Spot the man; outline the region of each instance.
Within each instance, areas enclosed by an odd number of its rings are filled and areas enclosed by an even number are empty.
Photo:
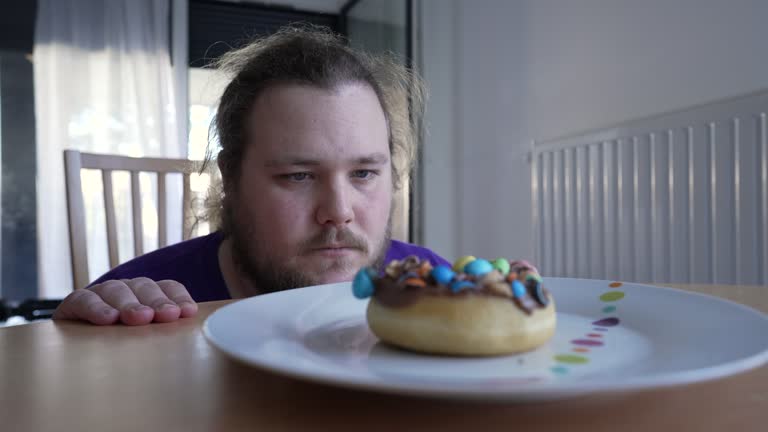
[[[343,41],[326,31],[290,28],[225,55],[219,65],[234,76],[222,95],[216,119],[216,130],[221,147],[217,161],[222,176],[221,203],[217,207],[220,231],[141,256],[108,272],[89,287],[72,292],[57,309],[53,319],[81,319],[97,324],[123,323],[133,325],[171,321],[196,314],[196,302],[244,297],[305,286],[351,280],[360,267],[416,255],[438,264],[447,262],[427,249],[389,239],[392,199],[414,157],[415,136],[405,103],[405,91],[410,88],[418,119],[423,95],[418,80],[391,60],[369,57],[346,46]]]

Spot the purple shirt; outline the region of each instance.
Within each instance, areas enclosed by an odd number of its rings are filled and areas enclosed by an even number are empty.
[[[206,236],[196,238],[163,248],[138,257],[114,268],[93,282],[94,284],[113,279],[129,279],[139,277],[146,277],[156,281],[170,279],[182,283],[196,302],[200,302],[231,299],[221,272],[218,261],[218,248],[223,238],[221,232],[215,232]],[[430,261],[433,265],[444,264],[449,265],[447,261],[428,249],[410,244],[392,240],[385,258],[385,263],[395,259],[402,259],[412,254]]]

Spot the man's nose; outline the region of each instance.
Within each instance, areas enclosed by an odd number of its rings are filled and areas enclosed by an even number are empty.
[[[351,201],[352,195],[354,191],[350,190],[350,186],[345,184],[340,180],[335,180],[327,184],[318,198],[319,202],[316,217],[319,224],[324,225],[331,224],[329,225],[339,226],[351,223],[354,218],[354,213]]]

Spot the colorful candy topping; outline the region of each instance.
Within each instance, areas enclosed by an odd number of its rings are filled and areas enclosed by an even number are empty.
[[[537,303],[543,307],[546,307],[550,302],[549,298],[544,291],[541,283],[536,282],[533,284],[529,284],[528,289],[534,299]]]
[[[542,279],[535,268],[526,261],[511,261],[501,258],[490,261],[469,256],[460,257],[451,267],[444,265],[438,265],[434,267],[427,261],[414,256],[410,256],[402,260],[392,260],[380,275],[371,268],[361,269],[355,277],[352,286],[355,297],[362,299],[374,296],[379,300],[391,305],[405,305],[422,295],[488,295],[508,298],[527,314],[531,314],[536,308],[544,308],[551,302],[548,292],[544,289]]]
[[[411,277],[404,280],[404,285],[408,287],[425,287],[427,283],[423,280],[424,279]]]
[[[481,276],[491,272],[494,268],[490,262],[486,260],[482,259],[477,259],[472,261],[465,265],[464,270],[465,273],[476,276]]]
[[[452,282],[451,281],[450,287],[452,292],[456,293],[464,289],[474,288],[475,286],[473,283],[467,280],[456,280]]]
[[[496,258],[492,263],[493,267],[500,272],[502,276],[506,276],[509,272],[511,267],[509,262],[507,259],[503,258]]]
[[[542,280],[541,276],[536,273],[532,272],[530,272],[526,274],[526,280],[527,282],[532,280],[537,282],[541,284]]]
[[[369,268],[362,268],[356,275],[353,281],[352,288],[353,286],[353,295],[359,299],[364,299],[372,296],[375,289],[373,280],[376,276],[375,272]]]
[[[446,265],[438,265],[432,269],[431,275],[435,280],[439,284],[445,285],[449,284],[457,274]]]
[[[467,264],[468,264],[476,260],[477,259],[473,256],[462,256],[454,262],[453,266],[453,270],[458,273],[463,272]]]
[[[527,291],[525,287],[520,281],[516,280],[515,279],[512,283],[512,290],[514,297],[519,297],[517,298],[524,297],[527,293]]]

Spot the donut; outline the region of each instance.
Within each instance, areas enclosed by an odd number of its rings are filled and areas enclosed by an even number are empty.
[[[452,267],[441,265],[433,267],[429,261],[413,256],[391,262],[380,272],[368,267],[361,269],[356,275],[352,284],[353,295],[359,299],[368,299],[366,319],[371,331],[383,342],[408,350],[429,354],[463,356],[489,356],[518,353],[532,350],[547,342],[554,335],[556,324],[555,305],[551,293],[545,288],[536,268],[525,261],[512,261],[502,258],[490,261],[469,256],[459,258]]]

